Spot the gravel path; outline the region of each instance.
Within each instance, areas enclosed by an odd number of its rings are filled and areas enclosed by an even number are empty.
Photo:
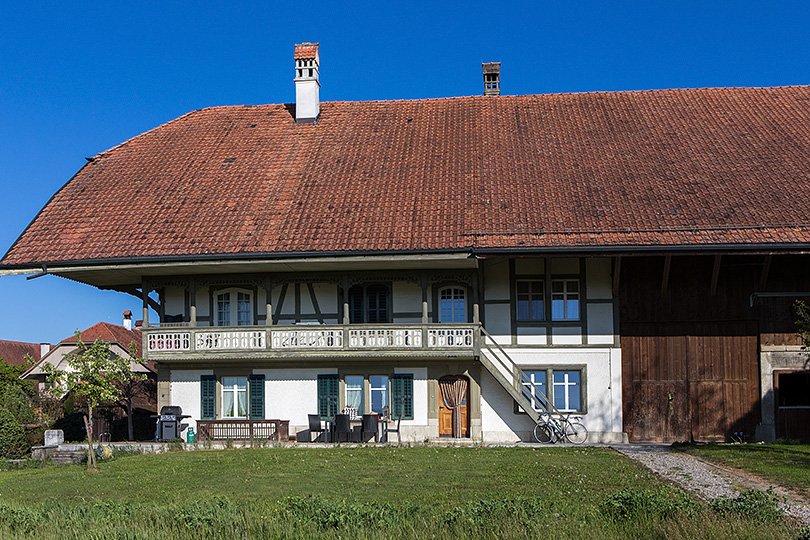
[[[666,445],[611,445],[613,449],[622,454],[641,463],[654,472],[707,500],[718,498],[729,498],[736,497],[740,491],[748,489],[767,490],[771,485],[741,471],[715,465],[685,453],[677,451]],[[773,486],[776,494],[788,500],[780,505],[785,513],[804,525],[810,526],[810,505],[796,495],[777,486]]]

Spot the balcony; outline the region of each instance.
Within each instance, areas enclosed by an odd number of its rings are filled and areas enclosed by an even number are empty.
[[[290,326],[191,327],[171,323],[166,326],[143,328],[145,359],[164,362],[195,359],[267,359],[365,357],[395,356],[428,358],[471,357],[479,354],[479,324],[396,324],[374,325],[297,325]]]

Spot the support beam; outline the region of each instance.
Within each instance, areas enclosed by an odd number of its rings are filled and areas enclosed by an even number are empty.
[[[264,286],[266,293],[266,326],[272,326],[273,322],[272,299],[272,293],[273,283],[268,276],[264,281]]]
[[[429,323],[428,300],[427,287],[428,287],[426,274],[422,273],[421,278],[422,300],[422,323],[425,324]]]
[[[189,323],[192,328],[197,327],[197,306],[196,293],[197,291],[196,278],[191,278],[189,282],[189,300],[190,304],[189,308],[190,314],[189,312],[190,319]]]
[[[349,291],[348,276],[344,275],[342,280],[343,300],[343,324],[346,325],[350,324],[350,312],[349,295]]]
[[[141,294],[142,292],[142,313],[143,311],[142,320],[143,320],[142,327],[147,329],[149,326],[148,314],[149,306],[149,288],[145,279],[142,282]]]
[[[759,282],[759,291],[764,291],[766,286],[772,259],[772,255],[766,255],[764,260],[761,274]]]
[[[710,296],[715,296],[716,292],[720,269],[722,256],[718,254],[714,258],[714,262],[710,287]]]
[[[671,256],[667,255],[665,258],[662,279],[660,294],[661,298],[665,296],[667,291],[671,265]]]

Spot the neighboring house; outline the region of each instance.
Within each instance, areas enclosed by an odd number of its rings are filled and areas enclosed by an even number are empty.
[[[499,96],[498,65],[485,64],[486,96],[375,102],[320,102],[318,45],[296,45],[296,104],[215,107],[193,111],[93,157],[45,206],[0,262],[0,274],[43,272],[138,296],[143,301],[144,356],[158,365],[158,405],[180,405],[195,421],[285,418],[294,430],[306,429],[308,412],[328,417],[347,406],[378,413],[385,404],[403,416],[402,435],[408,441],[464,436],[484,442],[528,441],[541,401],[525,399],[541,390],[558,409],[581,414],[595,441],[728,440],[736,434],[767,439],[799,432],[810,410],[806,362],[793,328],[792,301],[810,295],[810,87],[705,89],[515,96]]]
[[[130,368],[133,373],[144,375],[149,379],[156,379],[156,370],[153,362],[141,362],[137,360],[143,357],[142,343],[143,339],[140,329],[132,327],[131,311],[124,311],[124,326],[100,322],[80,332],[79,338],[83,343],[90,344],[99,338],[110,345],[110,353],[124,359],[130,359]],[[64,370],[70,369],[66,362],[68,355],[81,353],[77,345],[77,336],[73,335],[59,342],[34,365],[22,374],[20,378],[34,381],[38,392],[47,392],[50,387],[43,366],[48,363],[57,369]],[[140,389],[131,396],[130,408],[134,412],[147,417],[156,412],[156,396],[154,392],[145,392]],[[127,404],[122,402],[120,406],[106,408],[108,415],[102,409],[94,420],[94,429],[99,433],[111,431],[110,421],[126,416],[124,410]],[[130,345],[135,345],[135,357],[130,352]]]
[[[10,364],[20,366],[25,365],[29,362],[28,357],[37,363],[43,354],[47,354],[50,349],[50,345],[46,343],[37,344],[31,343],[0,340],[0,358]]]

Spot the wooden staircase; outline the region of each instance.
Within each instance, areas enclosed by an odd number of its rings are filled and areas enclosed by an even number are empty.
[[[550,402],[542,391],[533,383],[529,377],[483,327],[480,327],[481,334],[480,345],[480,361],[494,378],[510,395],[517,404],[535,423],[539,421],[541,414],[539,409],[543,409],[550,413],[561,414]]]

